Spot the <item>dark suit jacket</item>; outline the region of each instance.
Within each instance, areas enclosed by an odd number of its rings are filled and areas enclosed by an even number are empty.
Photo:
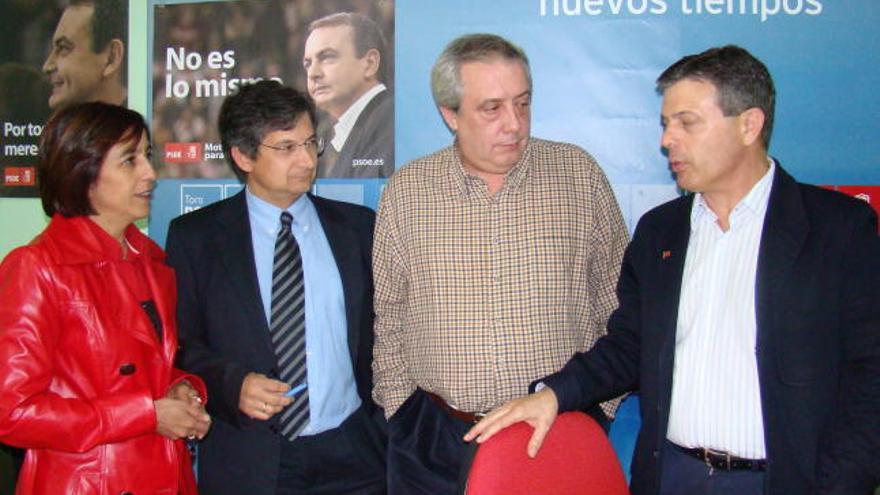
[[[281,438],[277,433],[278,415],[266,422],[254,420],[241,413],[238,408],[241,385],[246,374],[253,371],[277,378],[276,358],[270,343],[268,326],[260,299],[245,195],[244,190],[235,196],[172,220],[166,246],[169,264],[176,269],[178,282],[178,321],[181,346],[180,365],[204,378],[209,392],[208,411],[214,420],[212,429],[200,445],[199,480],[201,492],[211,494],[274,494],[278,473]],[[359,395],[370,413],[376,410],[370,394],[372,383],[373,307],[372,302],[373,284],[370,265],[375,212],[365,207],[310,196],[328,240],[342,279],[348,329],[348,343]]]
[[[389,88],[375,95],[358,116],[354,125],[335,161],[328,160],[330,154],[326,153],[319,158],[318,177],[341,178],[388,178],[394,173],[394,95]]]
[[[798,183],[781,168],[777,167],[763,229],[756,279],[757,358],[767,454],[766,493],[772,495],[823,493],[868,494],[878,482],[880,433],[880,248],[876,216],[867,204],[837,193]],[[661,205],[642,217],[625,256],[618,286],[619,309],[609,318],[609,334],[586,353],[575,356],[562,371],[543,380],[558,395],[561,411],[614,397],[627,390],[640,390],[642,423],[632,465],[632,492],[637,495],[657,493],[670,407],[677,315],[683,268],[688,246],[692,195]]]

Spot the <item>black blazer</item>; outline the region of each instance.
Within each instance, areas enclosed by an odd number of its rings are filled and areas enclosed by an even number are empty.
[[[395,170],[394,157],[394,97],[391,89],[386,89],[373,97],[358,116],[353,127],[334,163],[327,163],[328,153],[319,158],[318,177],[341,178],[389,178]],[[374,165],[358,165],[357,160],[374,163]],[[377,160],[381,160],[383,165],[375,165]]]
[[[207,409],[214,419],[212,429],[200,445],[199,465],[200,489],[205,493],[250,494],[274,494],[278,472],[281,438],[276,432],[278,416],[267,422],[254,420],[241,413],[238,408],[241,386],[246,373],[255,372],[277,377],[276,362],[259,293],[245,193],[243,191],[230,198],[174,219],[169,228],[167,244],[168,262],[176,270],[178,290],[178,321],[181,345],[180,366],[202,377],[207,385],[209,397]],[[358,392],[369,413],[377,411],[370,393],[372,384],[373,306],[373,284],[370,265],[375,213],[368,208],[311,196],[338,267],[344,291],[349,347]]]
[[[756,277],[757,358],[768,464],[765,494],[774,495],[825,493],[868,494],[880,480],[880,464],[876,455],[880,440],[880,248],[876,216],[867,204],[844,195],[795,182],[781,167],[777,167],[764,224]],[[688,246],[692,195],[659,206],[642,217],[625,256],[618,286],[619,308],[609,319],[608,333],[592,350],[575,356],[562,371],[543,380],[558,395],[561,411],[604,400],[630,390],[640,390],[642,423],[632,465],[632,494],[658,494],[663,443],[667,434],[673,370],[675,333],[683,268]]]

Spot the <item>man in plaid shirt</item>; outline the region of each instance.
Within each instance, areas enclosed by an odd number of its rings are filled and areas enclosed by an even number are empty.
[[[389,418],[389,493],[430,494],[455,493],[468,448],[461,437],[481,414],[527,391],[530,381],[559,369],[574,353],[589,348],[605,331],[606,320],[617,304],[615,286],[628,235],[609,183],[593,157],[574,145],[530,138],[531,79],[527,57],[520,48],[493,34],[465,35],[451,42],[435,63],[432,73],[432,93],[447,126],[456,135],[453,145],[408,164],[389,180],[379,208],[374,249],[375,302],[374,397]],[[617,403],[613,401],[591,411],[605,426]]]

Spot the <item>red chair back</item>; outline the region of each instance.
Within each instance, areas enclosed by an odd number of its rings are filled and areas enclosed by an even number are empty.
[[[536,457],[532,459],[526,455],[526,446],[534,429],[526,423],[517,423],[498,433],[491,439],[480,446],[475,456],[468,478],[466,495],[565,495],[569,494],[586,495],[629,495],[625,478],[615,452],[603,429],[590,416],[577,412],[559,414]]]

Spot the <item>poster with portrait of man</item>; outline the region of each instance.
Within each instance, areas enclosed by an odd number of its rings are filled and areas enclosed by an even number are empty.
[[[52,112],[73,103],[92,101],[125,104],[127,100],[127,52],[128,2],[121,0],[70,0],[66,2],[36,0],[36,1],[3,1],[0,13],[7,27],[0,34],[0,124],[2,131],[0,138],[0,167],[3,175],[0,184],[0,197],[30,197],[38,195],[36,168],[39,138],[44,124]]]
[[[237,0],[222,2],[155,5],[154,11],[153,102],[152,124],[156,165],[160,179],[231,179],[235,177],[225,159],[215,122],[223,99],[242,84],[262,79],[273,79],[310,93],[318,110],[317,134],[324,142],[324,151],[319,158],[318,178],[352,179],[387,178],[394,170],[394,124],[393,59],[394,4],[392,0]]]

